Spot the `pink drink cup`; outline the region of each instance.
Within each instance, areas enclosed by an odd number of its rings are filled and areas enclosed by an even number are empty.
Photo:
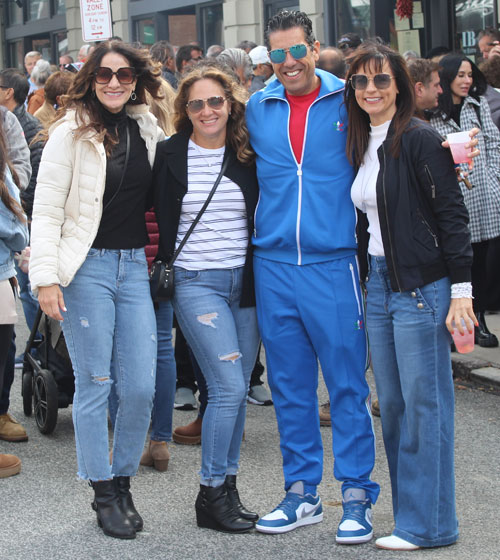
[[[467,328],[464,319],[461,319],[462,325],[464,332],[462,336],[457,328],[454,324],[454,330],[452,335],[456,348],[459,353],[468,353],[474,351],[474,327],[471,321],[468,321],[472,328],[472,332],[470,333]]]
[[[468,131],[463,132],[451,133],[447,135],[447,139],[450,145],[450,149],[455,163],[457,164],[462,163],[468,163],[471,161],[470,154],[471,148],[465,148],[465,144],[471,141]]]

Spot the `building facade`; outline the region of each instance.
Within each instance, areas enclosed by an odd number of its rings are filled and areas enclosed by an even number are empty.
[[[176,46],[196,41],[205,49],[212,44],[234,46],[242,40],[251,40],[262,45],[265,21],[282,8],[301,9],[311,17],[316,35],[322,45],[335,45],[338,37],[347,31],[355,32],[364,37],[377,35],[401,52],[415,50],[422,55],[438,45],[462,50],[471,57],[477,57],[475,41],[478,32],[488,26],[498,27],[500,0],[425,0],[413,2],[413,18],[401,20],[395,15],[396,0],[111,0],[113,34],[127,41],[138,41],[148,46],[161,39],[166,39]],[[0,0],[1,21],[0,30],[0,67],[22,67],[25,53],[35,49],[42,52],[44,58],[56,64],[61,54],[71,54],[75,59],[82,42],[80,7],[79,0]]]

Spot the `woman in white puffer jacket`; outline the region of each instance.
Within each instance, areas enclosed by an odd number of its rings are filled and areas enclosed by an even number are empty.
[[[132,539],[143,527],[143,520],[136,510],[130,492],[130,477],[136,474],[150,420],[156,365],[156,322],[150,295],[144,247],[148,241],[144,214],[148,203],[156,144],[164,136],[145,104],[145,91],[158,98],[159,73],[145,52],[118,41],[100,43],[77,75],[68,93],[64,109],[50,129],[40,166],[33,210],[30,280],[44,313],[61,321],[75,376],[73,411],[79,477],[90,481],[95,493],[93,507],[104,533],[115,538]],[[113,442],[113,461],[109,463],[107,404],[112,382],[119,399]]]

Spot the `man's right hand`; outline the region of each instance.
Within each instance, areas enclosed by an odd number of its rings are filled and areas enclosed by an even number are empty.
[[[59,310],[66,312],[67,310],[65,306],[62,292],[58,284],[50,286],[38,288],[38,300],[42,311],[52,318],[60,321],[64,320]]]

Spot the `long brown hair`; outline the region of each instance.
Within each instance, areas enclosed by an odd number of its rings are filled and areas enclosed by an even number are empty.
[[[397,109],[392,121],[393,132],[391,154],[395,158],[399,157],[401,138],[410,120],[415,112],[415,102],[414,87],[405,60],[399,53],[384,45],[369,41],[365,41],[362,45],[357,48],[350,62],[349,70],[346,79],[346,85],[344,97],[349,121],[346,150],[349,161],[357,167],[361,165],[369,143],[370,121],[368,114],[358,105],[355,95],[355,91],[350,80],[352,76],[364,68],[372,68],[377,72],[381,72],[384,62],[388,63],[395,79],[398,90],[396,101]]]
[[[19,188],[19,183],[17,175],[8,158],[6,141],[3,126],[3,116],[0,112],[0,198],[6,208],[14,214],[18,220],[25,222],[26,219],[22,208],[18,202],[10,195],[5,179],[6,168],[9,168],[12,174],[15,183]]]
[[[103,143],[108,154],[113,145],[117,143],[118,139],[106,130],[102,117],[102,105],[93,92],[94,76],[104,56],[109,53],[117,53],[126,59],[131,67],[135,69],[137,80],[135,91],[136,96],[135,100],[130,99],[126,104],[133,105],[146,103],[146,91],[155,99],[161,97],[159,77],[161,73],[159,66],[153,62],[147,49],[138,49],[121,41],[113,40],[101,43],[97,46],[76,76],[66,96],[62,96],[63,109],[58,114],[55,121],[61,119],[69,109],[75,109],[77,127],[76,134],[77,138],[89,132],[96,132]]]
[[[192,68],[179,84],[177,96],[174,103],[175,112],[174,121],[174,126],[177,132],[194,130],[188,116],[186,105],[189,99],[190,88],[196,82],[203,79],[210,79],[221,85],[227,100],[231,103],[231,113],[227,121],[226,136],[226,142],[235,152],[239,161],[248,165],[254,161],[255,155],[250,145],[248,131],[245,120],[245,101],[247,97],[246,92],[243,87],[216,62],[212,61],[203,61]]]

